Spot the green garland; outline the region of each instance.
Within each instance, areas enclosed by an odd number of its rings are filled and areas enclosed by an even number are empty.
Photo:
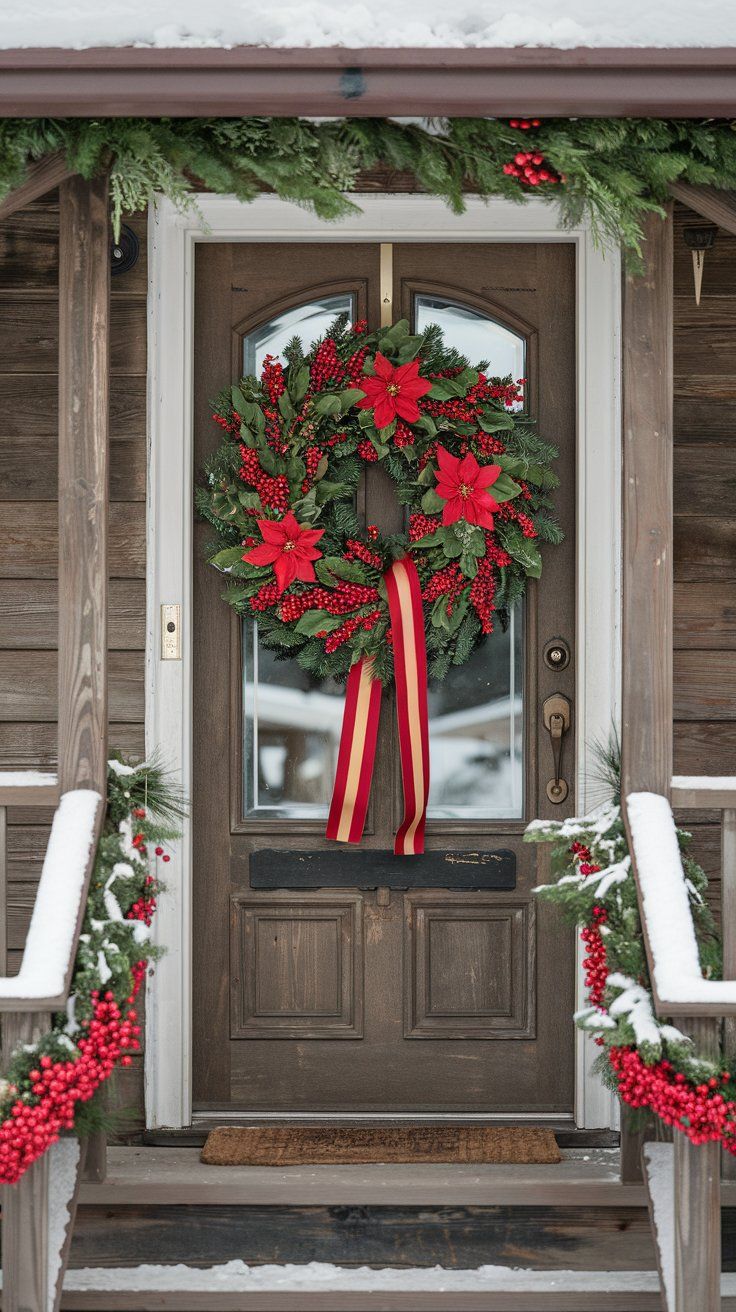
[[[602,1051],[597,1068],[607,1084],[632,1108],[649,1111],[696,1142],[719,1141],[731,1152],[736,1152],[736,1062],[722,1057],[714,1059],[699,1056],[690,1039],[668,1021],[655,1014],[634,876],[620,807],[618,750],[606,753],[613,798],[582,819],[532,822],[524,841],[551,844],[552,882],[534,890],[541,898],[559,907],[565,918],[580,929],[586,953],[583,965],[589,1004],[574,1015],[577,1026],[594,1036]],[[706,899],[708,877],[689,853],[690,833],[677,830],[704,977],[720,978],[722,949]]]
[[[443,197],[455,212],[462,212],[465,190],[522,201],[533,192],[559,204],[563,225],[589,218],[596,238],[622,244],[636,260],[640,248],[642,219],[650,210],[660,211],[674,180],[736,189],[736,137],[733,120],[582,119],[515,120],[458,118],[421,123],[358,118],[321,122],[300,119],[251,117],[211,119],[4,119],[0,124],[0,198],[23,180],[28,163],[62,150],[73,168],[88,178],[109,167],[111,198],[116,230],[124,214],[144,208],[160,192],[183,208],[193,204],[196,184],[249,201],[269,188],[283,198],[313,208],[322,218],[336,220],[360,207],[343,194],[353,189],[361,171],[381,166],[412,173],[424,191]],[[513,162],[529,151],[529,170]]]

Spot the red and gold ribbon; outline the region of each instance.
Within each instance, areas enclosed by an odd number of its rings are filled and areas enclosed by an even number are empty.
[[[416,855],[424,852],[424,835],[429,787],[429,753],[426,654],[421,589],[415,565],[408,556],[394,562],[384,575],[392,628],[397,701],[397,712],[404,798],[404,816],[396,837],[394,850],[397,855]],[[328,839],[345,842],[359,842],[364,828],[374,763],[381,702],[381,681],[373,676],[372,659],[364,657],[353,666],[349,674],[334,789],[326,833]]]

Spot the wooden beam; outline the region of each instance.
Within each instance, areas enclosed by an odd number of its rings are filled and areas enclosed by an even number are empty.
[[[109,288],[110,275],[108,181],[104,175],[87,182],[78,175],[62,183],[60,195],[59,324],[59,780],[60,790],[89,786],[106,796],[107,756],[107,675]]]
[[[721,1145],[716,1142],[695,1146],[683,1134],[674,1132],[675,1258],[675,1312],[721,1312],[721,1209],[720,1186]],[[718,1021],[713,1020],[693,1020],[683,1027],[693,1039],[696,1051],[706,1059],[719,1060],[720,1038]]]
[[[65,156],[60,152],[49,156],[29,166],[24,181],[4,197],[0,202],[0,220],[5,219],[17,211],[27,206],[47,193],[57,188],[63,182],[72,175]]]
[[[49,1170],[48,1154],[44,1154],[21,1178],[16,1185],[2,1187],[3,1271],[3,1312],[46,1312],[49,1306],[48,1217],[48,1192]],[[20,1044],[33,1042],[49,1029],[50,1014],[38,1013],[8,1014],[3,1017],[3,1070],[7,1069],[9,1059]]]
[[[736,235],[736,193],[724,190],[708,185],[694,185],[680,182],[670,184],[670,191],[673,197],[710,221],[732,234]]]
[[[664,220],[653,214],[645,219],[644,266],[642,276],[625,278],[623,304],[623,572],[622,625],[623,629],[622,746],[622,796],[634,791],[653,791],[669,797],[672,773],[673,601],[673,527],[672,504],[673,474],[673,345],[672,207]]]

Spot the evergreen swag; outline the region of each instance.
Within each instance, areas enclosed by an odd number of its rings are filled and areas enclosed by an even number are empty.
[[[58,1138],[63,1129],[83,1134],[96,1125],[100,1115],[89,1102],[117,1065],[130,1065],[140,1030],[133,1004],[145,976],[147,962],[159,955],[149,942],[151,922],[162,885],[149,870],[149,847],[165,862],[170,861],[162,845],[178,836],[176,825],[184,813],[180,796],[157,762],[134,766],[117,759],[109,761],[107,813],[97,852],[66,1012],[54,1016],[51,1029],[34,1043],[20,1047],[13,1055],[0,1086],[0,1184],[13,1184]]]
[[[560,907],[567,920],[580,928],[586,955],[583,964],[588,1003],[574,1018],[579,1027],[594,1034],[602,1049],[597,1068],[606,1082],[634,1110],[650,1112],[697,1144],[715,1140],[736,1155],[736,1061],[702,1059],[693,1049],[691,1040],[672,1025],[655,1016],[631,860],[621,814],[619,753],[617,745],[603,753],[613,798],[585,818],[559,821],[534,821],[527,830],[526,841],[552,843],[552,883],[538,887],[535,893]],[[680,829],[678,833],[704,977],[720,977],[720,944],[706,900],[707,877],[688,851],[691,835]]]
[[[550,492],[559,482],[549,467],[557,452],[526,425],[517,425],[508,408],[519,400],[522,380],[491,380],[444,344],[439,327],[413,337],[405,320],[372,335],[342,314],[305,356],[297,337],[284,349],[285,365],[267,356],[260,379],[247,378],[218,397],[214,416],[226,437],[207,467],[207,486],[198,490],[198,510],[216,528],[218,540],[207,553],[211,563],[232,580],[224,596],[239,614],[258,618],[260,640],[283,657],[294,657],[313,676],[343,679],[360,656],[371,656],[376,677],[389,682],[393,673],[390,621],[383,574],[393,560],[410,553],[418,571],[424,604],[429,674],[442,679],[452,664],[464,664],[499,612],[502,623],[524,593],[527,577],[540,577],[542,562],[537,540],[558,543],[562,535],[551,513]],[[365,464],[379,461],[396,485],[398,501],[409,509],[408,533],[382,539],[374,525],[362,530],[354,502]]]
[[[192,192],[197,185],[248,201],[267,188],[284,198],[313,208],[324,219],[338,219],[358,206],[342,193],[352,190],[360,172],[378,167],[411,172],[422,190],[443,197],[456,212],[462,211],[464,187],[483,196],[500,195],[520,201],[533,192],[558,203],[565,224],[589,217],[596,237],[623,244],[636,262],[641,236],[641,216],[666,202],[669,184],[677,180],[736,190],[736,137],[733,120],[691,119],[442,119],[422,123],[380,119],[347,118],[329,121],[258,117],[207,119],[5,119],[0,122],[0,198],[23,180],[28,163],[58,150],[64,153],[74,169],[88,178],[109,167],[112,205],[116,230],[123,214],[141,209],[161,192],[183,208],[194,203]]]

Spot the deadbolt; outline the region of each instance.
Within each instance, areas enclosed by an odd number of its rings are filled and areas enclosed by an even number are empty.
[[[549,801],[555,804],[562,804],[566,799],[569,792],[568,782],[562,777],[562,756],[563,736],[569,730],[571,722],[571,706],[569,701],[564,695],[557,693],[545,699],[542,707],[544,724],[550,734],[553,756],[554,778],[548,781],[546,791]]]
[[[565,669],[570,664],[570,649],[567,643],[563,639],[556,638],[547,642],[543,650],[543,656],[544,662],[548,668],[557,671]]]

